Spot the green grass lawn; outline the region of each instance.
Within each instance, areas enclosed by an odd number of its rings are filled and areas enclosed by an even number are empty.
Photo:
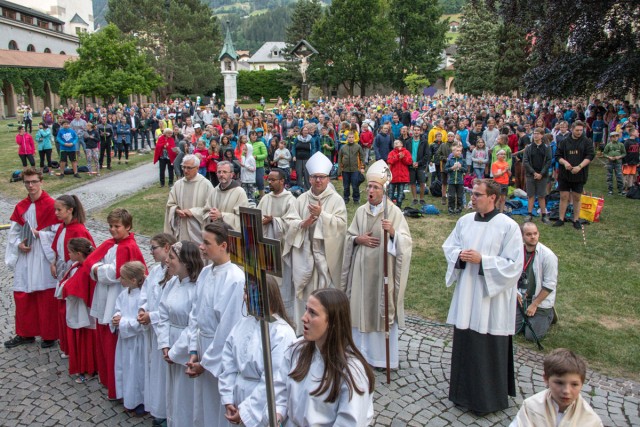
[[[560,319],[543,341],[546,351],[560,347],[569,347],[587,358],[592,366],[603,373],[640,380],[640,335],[638,331],[640,324],[640,286],[638,278],[640,263],[637,256],[640,245],[640,202],[617,196],[607,196],[600,223],[586,226],[586,247],[581,233],[569,226],[558,229],[538,223],[541,234],[540,240],[559,256],[559,272],[557,306]],[[441,322],[446,319],[453,289],[444,286],[446,266],[441,246],[455,224],[457,217],[441,215],[409,220],[414,242],[413,257],[405,305],[410,312]],[[149,235],[162,231],[167,189],[152,188],[133,195],[113,205],[132,210],[136,232]],[[590,180],[586,190],[599,194],[606,194],[605,171],[597,159],[591,169]],[[348,205],[349,221],[353,218],[356,207],[352,203]],[[429,196],[427,201],[441,208],[440,200]],[[535,348],[533,344],[517,339],[518,345]],[[104,220],[109,208],[96,215]],[[333,181],[340,192],[342,181]],[[521,222],[523,217],[516,216],[516,221]]]
[[[12,198],[23,198],[26,194],[24,187],[21,182],[9,183],[12,171],[22,169],[22,164],[18,156],[18,148],[15,142],[15,136],[17,133],[17,120],[0,120],[0,195]],[[97,179],[91,175],[82,173],[81,180],[68,175],[62,181],[56,176],[44,175],[45,189],[49,194],[61,193],[81,185],[92,179]],[[136,153],[130,153],[128,165],[118,165],[117,161],[112,162],[112,171],[107,170],[106,168],[101,171],[101,175],[105,175],[130,168],[134,167],[141,163],[152,161],[152,154],[139,155]],[[86,161],[82,153],[78,163],[80,165],[86,165]],[[31,135],[35,138],[38,120],[34,120],[34,131]],[[52,160],[59,160],[54,148],[52,155]],[[35,158],[37,168],[39,165],[39,157],[36,151]]]

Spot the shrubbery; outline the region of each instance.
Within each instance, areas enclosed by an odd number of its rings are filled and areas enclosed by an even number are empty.
[[[239,71],[238,78],[238,98],[240,99],[244,96],[248,97],[254,102],[258,102],[262,96],[267,101],[273,98],[283,97],[283,99],[287,98],[291,86],[287,82],[289,74],[288,70],[265,70],[263,71]]]

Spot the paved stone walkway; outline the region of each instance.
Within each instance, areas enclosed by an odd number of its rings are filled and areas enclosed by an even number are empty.
[[[542,354],[520,346],[516,347],[515,359],[518,394],[508,409],[483,417],[477,417],[468,411],[457,408],[447,398],[452,332],[450,327],[409,315],[406,329],[400,334],[400,369],[392,374],[392,384],[386,385],[384,373],[376,373],[375,426],[507,426],[515,415],[523,399],[543,389],[542,370]],[[77,385],[67,373],[66,361],[60,358],[59,349],[41,349],[39,345],[33,344],[8,350],[0,346],[0,426],[114,426],[151,425],[150,418],[138,419],[128,417],[121,405],[106,400],[106,394],[97,381]],[[640,426],[640,384],[628,380],[612,378],[590,371],[582,394],[602,418],[605,426]],[[103,178],[73,191],[91,211],[156,182],[155,168],[145,165],[138,168]],[[0,339],[4,341],[13,335],[14,327],[13,315],[12,274],[3,263],[6,233],[0,233]],[[106,225],[90,220],[88,226],[98,243],[109,237]],[[0,223],[7,223],[13,207],[13,201],[0,200]],[[149,246],[148,237],[138,236],[138,242],[143,249]]]

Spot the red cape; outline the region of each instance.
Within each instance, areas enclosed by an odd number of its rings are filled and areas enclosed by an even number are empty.
[[[74,220],[67,225],[62,224],[58,229],[52,243],[52,249],[57,255],[57,246],[59,237],[62,232],[62,230],[66,229],[64,245],[64,260],[65,262],[69,260],[69,255],[67,246],[70,239],[75,238],[87,238],[95,248],[95,244],[90,233],[86,228],[84,224],[79,223]]]
[[[166,148],[168,155],[171,164],[173,164],[177,155],[172,149],[176,147],[174,138],[169,136],[169,138],[162,134],[157,140],[154,152],[154,164],[158,162],[162,154],[163,149]]]
[[[87,307],[91,306],[93,291],[95,288],[95,282],[90,277],[90,271],[87,267],[86,263],[81,263],[75,262],[63,277],[61,282],[67,281],[62,290],[62,296],[65,298],[72,296],[82,299]],[[70,273],[74,268],[78,268],[74,275],[69,278]]]
[[[41,195],[35,202],[33,202],[28,196],[16,205],[12,214],[10,220],[15,222],[22,226],[25,224],[24,215],[30,207],[31,203],[35,204],[37,225],[37,230],[39,231],[47,227],[60,223],[60,222],[55,215],[55,210],[54,206],[55,200],[48,195],[44,190]]]
[[[135,240],[133,232],[126,237],[118,242],[117,242],[112,238],[105,241],[94,251],[88,256],[85,262],[89,271],[90,271],[95,264],[101,261],[112,247],[117,244],[116,257],[116,277],[120,278],[120,269],[123,264],[130,261],[139,261],[146,265],[144,258]]]

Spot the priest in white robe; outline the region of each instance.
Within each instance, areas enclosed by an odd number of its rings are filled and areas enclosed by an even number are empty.
[[[300,220],[295,206],[296,200],[292,193],[284,188],[286,174],[280,169],[271,169],[268,178],[270,192],[265,194],[259,202],[258,207],[262,212],[263,217],[262,221],[264,236],[281,241],[282,267],[282,277],[274,277],[279,287],[287,315],[296,323],[298,319],[294,319],[294,306],[295,296],[292,279],[291,262],[291,246],[286,244],[288,232],[292,223]]]
[[[217,175],[220,184],[215,187],[207,201],[205,208],[206,215],[208,216],[208,222],[212,222],[220,219],[230,226],[232,230],[240,231],[240,224],[239,207],[249,207],[249,202],[246,193],[238,181],[232,179],[233,169],[233,164],[227,161],[218,162]]]
[[[172,235],[178,240],[188,240],[200,244],[202,236],[202,229],[209,210],[204,210],[207,202],[211,197],[214,189],[210,181],[198,173],[200,160],[195,155],[186,155],[181,163],[184,177],[178,180],[170,190],[165,212],[164,232]]]
[[[347,232],[345,243],[341,287],[349,297],[350,303],[353,339],[357,347],[371,366],[382,368],[386,367],[385,335],[384,264],[384,230],[388,232],[387,249],[388,306],[390,339],[390,368],[397,369],[399,365],[398,328],[405,327],[404,300],[412,253],[412,240],[408,224],[401,210],[394,203],[385,201],[386,186],[391,178],[389,168],[383,160],[378,160],[367,170],[367,203],[359,207]]]
[[[443,249],[448,265],[446,276],[446,286],[456,285],[447,320],[454,328],[449,399],[456,404],[467,408],[481,415],[504,409],[509,406],[508,395],[515,396],[512,338],[515,332],[515,314],[517,299],[517,283],[523,268],[523,243],[518,224],[495,208],[496,200],[500,195],[500,186],[494,180],[477,180],[472,190],[472,203],[476,212],[468,214],[459,219],[455,227],[443,245]]]
[[[190,357],[187,372],[193,379],[196,391],[194,399],[194,425],[215,427],[230,425],[224,416],[225,410],[222,405],[218,385],[218,378],[222,372],[222,356],[226,340],[234,326],[242,319],[242,315],[245,275],[241,269],[230,261],[228,249],[228,226],[219,221],[205,226],[201,249],[206,258],[213,263],[203,269],[197,280],[195,301],[189,316],[188,335],[188,346]]]
[[[290,223],[291,231],[287,237],[292,256],[292,272],[295,295],[294,314],[297,324],[296,333],[302,335],[302,326],[299,320],[303,315],[308,297],[314,290],[327,287],[336,288],[340,286],[342,270],[344,239],[347,227],[347,210],[343,199],[331,184],[329,176],[332,166],[331,160],[318,151],[307,161],[306,166],[311,182],[311,188],[299,197],[295,204],[300,219]]]

